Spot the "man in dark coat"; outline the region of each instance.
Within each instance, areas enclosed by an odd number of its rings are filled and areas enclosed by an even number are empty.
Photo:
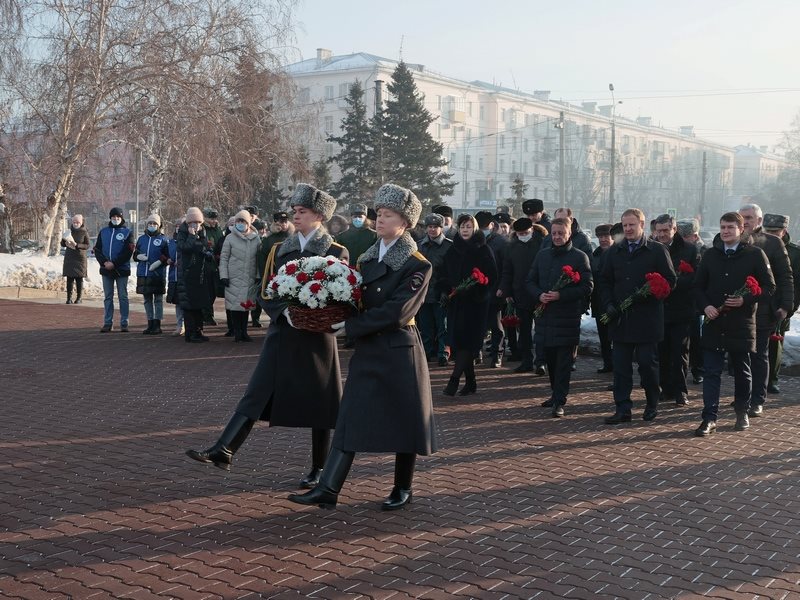
[[[212,208],[205,208],[203,211],[204,221],[202,226],[205,232],[205,237],[210,243],[210,248],[215,248],[217,244],[223,237],[223,232],[219,225],[219,214],[217,210]],[[217,325],[214,315],[214,310],[213,305],[216,298],[216,289],[220,286],[218,268],[219,256],[217,256],[213,268],[212,276],[214,280],[214,293],[211,298],[209,307],[203,310],[203,324],[211,326]]]
[[[331,429],[335,426],[342,390],[341,377],[336,340],[332,334],[320,333],[295,328],[290,319],[287,302],[280,299],[266,299],[262,291],[260,302],[270,318],[270,323],[259,358],[246,390],[224,430],[215,444],[203,451],[188,450],[187,455],[198,461],[229,469],[233,456],[248,436],[256,420],[268,421],[271,426],[312,428],[312,468],[299,485],[304,488],[313,488],[318,481],[327,455]],[[301,183],[296,186],[289,203],[294,210],[294,223],[298,231],[285,241],[274,246],[266,268],[270,274],[275,273],[287,262],[305,257],[330,255],[345,261],[349,259],[346,248],[334,242],[332,236],[325,231],[322,222],[330,219],[336,206],[336,200],[328,194],[308,184]]]
[[[789,215],[765,214],[763,227],[767,234],[774,235],[782,240],[786,248],[792,271],[794,292],[793,297],[793,306],[789,314],[776,328],[777,337],[783,337],[790,328],[790,317],[795,314],[800,306],[800,247],[792,242],[788,232]],[[775,339],[771,336],[769,347],[769,378],[767,391],[771,394],[779,394],[780,390],[777,383],[782,360],[783,344],[783,339]]]
[[[546,212],[544,212],[544,205],[542,200],[535,198],[526,200],[522,204],[522,211],[534,224],[538,224],[546,228],[549,233],[550,227],[550,219]]]
[[[554,218],[570,218],[572,225],[572,230],[570,238],[573,247],[584,252],[587,256],[591,257],[593,251],[590,240],[586,233],[582,231],[577,221],[573,216],[572,208],[564,207],[560,207],[554,211]],[[543,242],[542,249],[548,248],[552,246],[552,240],[549,235]]]
[[[99,232],[94,248],[95,257],[100,265],[99,271],[102,279],[104,294],[104,324],[100,331],[106,333],[112,330],[114,307],[113,299],[115,286],[116,286],[120,312],[120,331],[127,332],[129,323],[129,304],[127,284],[131,269],[130,262],[135,244],[134,234],[126,225],[122,209],[118,207],[113,207],[110,212],[108,225]]]
[[[695,306],[695,315],[690,324],[689,361],[689,366],[692,376],[694,384],[699,384],[703,382],[703,376],[702,351],[700,343],[701,329],[703,318],[702,311],[698,311]],[[676,226],[678,235],[682,237],[683,241],[688,244],[693,245],[697,251],[698,261],[701,260],[706,248],[705,244],[699,235],[699,221],[696,219],[687,219],[677,222]]]
[[[659,346],[660,379],[662,394],[661,399],[673,399],[678,406],[688,405],[688,391],[686,382],[689,366],[689,342],[690,328],[695,316],[695,307],[692,289],[695,274],[699,261],[696,246],[685,243],[682,237],[678,235],[674,218],[668,214],[662,214],[655,219],[655,228],[656,240],[668,248],[673,267],[677,275],[677,282],[669,297],[664,300],[664,338]]]
[[[764,297],[770,298],[775,289],[775,283],[765,253],[752,243],[750,236],[745,233],[744,220],[738,213],[729,212],[721,216],[720,223],[720,234],[715,237],[714,245],[705,252],[696,274],[694,290],[696,305],[703,310],[706,320],[703,328],[701,342],[704,352],[703,412],[701,425],[695,430],[695,436],[706,436],[715,433],[719,403],[721,376],[726,352],[734,373],[734,403],[736,415],[735,429],[740,431],[749,428],[748,414],[752,385],[750,362],[756,339],[756,304]],[[742,296],[736,293],[752,275],[761,287],[761,296],[748,293]]]
[[[664,319],[663,301],[652,295],[636,299],[628,311],[622,312],[619,304],[632,295],[646,283],[646,274],[658,272],[674,288],[676,277],[667,249],[661,244],[647,239],[644,229],[646,223],[644,213],[634,207],[625,211],[622,216],[624,238],[609,249],[600,276],[601,298],[607,315],[611,318],[610,329],[613,345],[615,414],[605,419],[608,425],[631,421],[632,362],[636,358],[646,397],[646,406],[643,416],[644,421],[652,421],[657,416],[657,406],[660,393],[658,366],[658,343],[663,339]]]
[[[600,316],[605,312],[602,304],[598,287],[594,286],[591,298],[591,311],[596,323],[603,365],[596,371],[600,374],[613,372],[612,347],[608,325],[601,322]],[[595,234],[598,240],[598,246],[592,253],[590,257],[591,261],[593,280],[597,282],[603,263],[603,259],[612,244],[611,230],[614,225],[608,224],[600,224],[595,229]]]
[[[512,225],[515,234],[508,245],[505,256],[500,286],[497,295],[513,305],[520,322],[518,328],[518,346],[521,363],[514,369],[515,373],[531,372],[534,368],[533,346],[532,342],[533,312],[537,302],[529,292],[526,285],[527,278],[544,238],[549,234],[542,225],[533,224],[529,218],[524,217],[514,221]],[[544,356],[538,356],[541,365],[545,364]]]
[[[444,221],[443,226],[443,232],[448,239],[453,240],[458,233],[457,229],[453,224],[453,210],[450,206],[442,204],[443,205],[437,205],[432,207],[432,213],[441,215]]]
[[[492,213],[485,211],[479,211],[474,216],[494,257],[498,273],[497,278],[491,285],[489,311],[487,322],[491,332],[489,364],[494,368],[500,368],[502,364],[502,358],[504,353],[505,333],[501,320],[505,302],[496,295],[502,276],[503,263],[508,240],[497,233]]]
[[[263,278],[267,260],[273,246],[278,243],[285,241],[288,237],[294,233],[294,228],[286,211],[279,211],[273,214],[273,223],[271,227],[271,233],[261,240],[261,245],[257,254],[257,270],[259,278]]]
[[[586,253],[573,247],[570,240],[572,229],[569,217],[554,219],[551,224],[552,247],[541,250],[537,255],[527,278],[527,288],[530,295],[545,306],[542,315],[535,323],[542,336],[551,388],[551,397],[541,405],[552,408],[552,417],[563,417],[570,383],[574,352],[579,342],[581,318],[592,291],[593,283],[589,259]],[[564,267],[570,267],[578,279],[556,290],[556,285],[564,276]]]
[[[745,232],[751,235],[754,244],[763,250],[767,257],[776,285],[775,293],[759,299],[756,315],[756,345],[751,357],[751,365],[753,380],[752,393],[750,401],[750,417],[760,417],[763,413],[763,406],[766,400],[769,372],[769,339],[781,322],[787,318],[794,305],[794,285],[791,267],[785,245],[780,239],[765,232],[762,227],[763,219],[761,208],[755,204],[748,204],[741,207],[739,211],[744,220]]]
[[[449,357],[446,347],[446,317],[445,310],[440,301],[441,295],[450,291],[444,289],[444,257],[454,243],[443,234],[443,216],[431,213],[425,217],[426,236],[419,244],[419,251],[431,264],[431,280],[423,303],[418,314],[419,326],[427,358],[431,360],[437,357],[439,366],[446,366]]]

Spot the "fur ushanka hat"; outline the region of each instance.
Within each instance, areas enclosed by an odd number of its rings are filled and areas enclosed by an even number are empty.
[[[325,192],[305,183],[298,183],[292,195],[289,200],[289,206],[292,207],[298,206],[310,209],[323,216],[323,221],[328,221],[333,215],[336,208],[336,200],[330,195]]]
[[[418,221],[422,211],[422,205],[414,193],[410,190],[394,184],[385,184],[379,188],[376,194],[374,205],[376,211],[381,208],[386,208],[394,211],[401,215],[409,222],[410,228],[414,228]]]

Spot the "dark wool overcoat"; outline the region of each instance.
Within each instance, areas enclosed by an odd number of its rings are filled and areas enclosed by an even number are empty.
[[[361,255],[358,265],[362,276],[362,312],[346,321],[346,335],[355,340],[355,350],[350,363],[332,446],[345,451],[394,452],[428,455],[436,450],[431,388],[425,352],[414,318],[424,301],[432,273],[432,266],[419,252],[410,234],[406,233],[386,253],[382,261],[378,261],[380,241]]]
[[[534,223],[532,238],[526,242],[522,242],[516,237],[512,238],[506,250],[500,286],[504,298],[512,297],[517,308],[524,310],[534,309],[536,303],[528,291],[526,284],[527,278],[535,258],[540,250],[544,238],[548,235],[546,228]]]
[[[427,234],[418,245],[419,252],[432,264],[432,276],[425,299],[425,303],[432,303],[439,302],[441,294],[448,291],[444,289],[443,274],[445,268],[444,263],[444,257],[450,249],[453,242],[442,233],[438,238],[431,240]]]
[[[493,255],[497,271],[497,274],[494,280],[490,281],[489,288],[489,292],[490,302],[500,308],[504,307],[506,303],[504,298],[497,296],[496,292],[498,291],[503,275],[503,268],[506,252],[510,241],[493,231],[492,231],[486,239],[486,243]]]
[[[776,289],[771,293],[761,298],[758,303],[756,317],[756,324],[758,329],[774,329],[779,322],[775,312],[782,307],[789,315],[794,305],[794,286],[792,270],[785,244],[781,239],[758,228],[751,234],[752,244],[762,249],[765,253],[775,281]]]
[[[669,297],[664,301],[665,319],[665,324],[688,322],[696,317],[693,289],[695,274],[699,264],[698,250],[694,244],[686,243],[681,236],[675,235],[671,244],[668,249],[677,278],[676,283]],[[680,272],[679,265],[683,260],[694,269],[692,273]]]
[[[591,297],[591,308],[592,316],[597,319],[605,312],[605,308],[602,304],[602,300],[599,287],[597,284],[607,251],[611,248],[604,249],[599,246],[592,252],[590,260],[591,263],[594,286]]]
[[[570,283],[558,291],[560,295],[559,300],[547,304],[540,318],[536,319],[536,333],[542,336],[545,347],[560,346],[577,346],[580,340],[580,326],[582,314],[593,289],[593,280],[589,259],[585,252],[573,247],[571,240],[561,247],[552,246],[542,250],[538,253],[528,275],[527,286],[529,294],[538,301],[539,295],[552,290],[561,276],[563,267],[570,265],[580,276],[580,282]]]
[[[183,223],[179,228],[176,240],[177,250],[179,257],[177,283],[176,288],[180,306],[187,310],[200,310],[210,308],[215,295],[214,286],[214,274],[216,270],[212,249],[204,228],[200,228],[197,234],[189,234],[187,223]]]
[[[725,255],[724,245],[717,234],[712,248],[706,250],[700,263],[695,279],[694,295],[697,308],[702,312],[708,306],[721,307],[726,298],[744,285],[746,278],[751,275],[757,279],[763,291],[763,295],[768,297],[775,291],[775,282],[765,254],[762,250],[752,244],[750,236],[743,236],[734,254],[730,256]],[[724,311],[718,318],[703,324],[701,344],[704,348],[740,352],[753,352],[755,348],[756,326],[756,303],[760,302],[760,298],[747,294],[744,298],[744,303],[742,307]]]
[[[605,311],[610,304],[619,307],[621,302],[646,283],[645,275],[652,272],[660,273],[673,288],[675,284],[676,276],[669,254],[665,246],[655,241],[645,238],[634,252],[629,252],[627,239],[614,244],[607,250],[598,284],[601,289],[602,305]],[[612,341],[636,344],[659,343],[664,337],[664,316],[663,301],[651,295],[643,299],[636,300],[632,307],[609,325]]]
[[[486,244],[484,234],[477,230],[469,240],[464,240],[459,234],[454,238],[453,245],[445,256],[444,282],[444,289],[451,290],[455,288],[464,280],[469,278],[474,267],[479,269],[490,280],[488,285],[476,285],[464,292],[459,293],[449,300],[447,308],[447,333],[450,347],[458,349],[467,349],[476,353],[481,349],[486,331],[491,289],[497,287],[497,268],[491,251]]]
[[[245,394],[236,406],[236,411],[255,420],[269,421],[270,426],[301,427],[332,429],[336,423],[342,391],[341,374],[336,338],[333,334],[311,332],[291,326],[282,312],[289,306],[282,300],[265,300],[261,297],[260,303],[269,316],[270,321],[258,361]],[[331,256],[347,261],[349,257],[346,249],[333,241],[332,237],[320,226],[301,252],[299,239],[296,233],[273,247],[274,262],[268,259],[267,268],[270,272],[265,280],[287,262],[304,257]]]
[[[90,246],[90,241],[86,228],[82,226],[76,229],[71,227],[70,230],[76,245],[75,249],[67,247],[63,239],[61,243],[65,250],[62,275],[66,277],[79,278],[85,278],[87,275],[87,251]]]

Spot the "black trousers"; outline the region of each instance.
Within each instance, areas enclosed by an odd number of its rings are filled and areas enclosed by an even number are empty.
[[[752,391],[750,401],[750,406],[760,406],[764,404],[766,399],[769,374],[769,339],[776,327],[771,325],[766,327],[757,327],[756,334],[756,339],[755,352],[750,353],[750,360],[752,376]]]
[[[629,415],[632,411],[632,404],[631,395],[633,384],[633,361],[636,360],[638,364],[638,369],[645,392],[648,408],[655,410],[657,406],[660,392],[658,365],[658,343],[652,343],[638,344],[613,341],[614,388],[614,400],[617,413]]]
[[[602,360],[604,368],[611,368],[613,364],[612,353],[612,344],[608,325],[601,323],[598,317],[596,320],[596,324],[600,346]]]
[[[70,299],[72,295],[73,285],[74,284],[76,291],[76,297],[80,299],[82,295],[83,283],[83,277],[67,277],[66,285],[67,297]]]
[[[569,391],[573,360],[573,356],[576,346],[570,345],[568,346],[545,346],[544,351],[547,368],[552,392],[551,396],[554,402],[554,406],[565,405]]]
[[[505,332],[501,322],[502,310],[496,303],[490,302],[489,306],[488,323],[491,330],[490,353],[493,356],[500,354],[502,356],[504,346]]]
[[[200,309],[184,309],[184,323],[185,337],[190,338],[201,333],[203,328],[203,311]]]
[[[660,381],[662,391],[665,397],[678,398],[680,394],[688,393],[686,381],[689,365],[689,339],[690,323],[686,322],[665,323],[664,338],[659,345]]]
[[[517,329],[517,344],[520,356],[524,365],[533,366],[533,308],[517,308],[517,315],[520,319],[520,323]]]
[[[690,370],[695,377],[704,374],[704,353],[700,342],[703,316],[696,316],[690,323],[690,345],[689,358]]]

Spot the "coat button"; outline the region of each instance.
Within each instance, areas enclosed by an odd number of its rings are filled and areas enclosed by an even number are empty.
[[[379,286],[376,291],[379,293],[381,292],[381,288]]]
[[[367,289],[367,285],[364,285],[363,284],[362,289],[365,290]]]

